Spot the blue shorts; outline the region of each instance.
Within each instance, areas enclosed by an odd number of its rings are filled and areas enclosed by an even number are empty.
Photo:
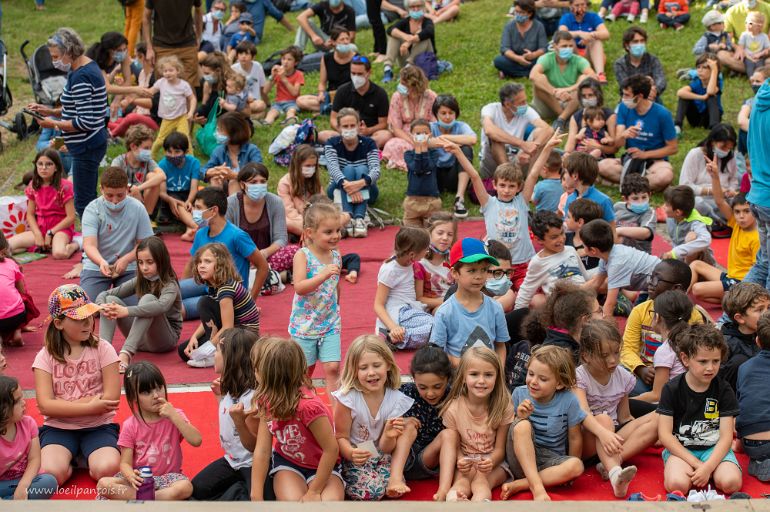
[[[43,425],[39,430],[39,437],[41,448],[50,445],[59,445],[65,447],[71,452],[73,459],[77,457],[81,452],[86,459],[94,452],[100,448],[109,447],[117,449],[119,427],[115,422],[95,427],[69,430]]]
[[[439,474],[439,467],[430,468],[423,462],[423,456],[426,448],[422,448],[419,452],[415,452],[414,447],[411,448],[404,469],[404,475],[407,480],[422,480],[436,478]]]
[[[705,462],[708,460],[716,446],[716,445],[706,450],[692,450],[688,449],[689,452],[701,461]],[[740,465],[732,449],[730,449],[721,462],[730,462],[735,464],[740,470]],[[664,464],[666,463],[671,454],[667,449],[664,449],[662,453]]]
[[[295,101],[283,101],[281,102],[276,102],[272,103],[270,108],[284,114],[288,112],[288,110],[293,109],[297,112],[298,108]]]
[[[339,333],[335,333],[319,338],[312,338],[292,337],[301,347],[305,354],[307,365],[310,366],[314,364],[319,360],[323,363],[328,362],[341,362],[341,338]]]
[[[302,477],[308,485],[316,476],[317,469],[313,469],[300,466],[292,461],[273,451],[272,454],[272,461],[269,476],[274,477],[274,475],[280,471],[290,471],[295,473]],[[345,482],[341,474],[341,467],[338,463],[333,469],[331,475],[337,477],[345,487]]]
[[[727,272],[722,272],[720,276],[720,280],[723,287],[723,291],[727,292],[735,284],[736,284],[742,281],[739,279],[728,277]]]

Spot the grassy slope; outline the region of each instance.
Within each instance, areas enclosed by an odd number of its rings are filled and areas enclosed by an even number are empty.
[[[501,82],[490,61],[498,52],[500,34],[508,18],[504,16],[509,3],[491,0],[474,0],[463,5],[460,20],[454,23],[438,25],[436,36],[440,58],[451,61],[455,71],[430,84],[437,93],[452,93],[460,99],[462,118],[478,131],[480,127],[479,113],[483,105],[496,99]],[[95,42],[104,31],[123,29],[123,18],[119,2],[112,0],[48,0],[46,12],[35,12],[33,2],[4,2],[2,37],[9,49],[8,62],[9,83],[14,96],[14,105],[10,113],[15,113],[31,99],[31,90],[18,48],[25,39],[30,39],[33,47],[42,44],[57,26],[70,26],[77,30],[87,43]],[[692,22],[682,32],[662,31],[653,20],[645,25],[650,33],[648,48],[662,60],[670,80],[663,102],[670,108],[676,108],[676,90],[683,84],[674,77],[676,69],[693,65],[692,46],[703,31],[700,21],[703,14],[703,3],[692,8]],[[0,188],[4,183],[15,182],[24,170],[29,169],[34,155],[34,142],[30,140],[20,143],[3,130],[4,151],[0,155]],[[379,206],[392,212],[399,213],[406,181],[404,173],[386,170],[379,182],[381,190]],[[734,123],[743,100],[752,93],[745,78],[726,78],[723,99],[726,121]],[[274,51],[293,43],[293,36],[272,20],[267,19],[264,42],[260,47],[258,58],[264,58]],[[608,25],[612,36],[606,47],[609,71],[612,62],[622,54],[621,34],[629,25],[625,20]],[[705,130],[687,128],[681,140],[679,153],[672,159],[677,173],[687,151],[705,136]],[[258,127],[254,140],[264,154],[272,138],[280,131],[279,127]],[[610,71],[605,97],[608,105],[616,105],[618,98],[616,82]],[[362,52],[368,53],[372,47],[371,30],[358,34],[357,43]],[[285,169],[273,164],[269,156],[266,163],[272,171],[271,188],[275,186]],[[304,91],[315,91],[318,78],[318,73],[307,76]],[[372,79],[380,81],[382,73],[382,67],[375,67]],[[112,146],[108,155],[113,157],[120,153],[122,147]],[[326,118],[318,118],[319,129],[329,126]],[[390,94],[396,89],[392,82],[386,88]],[[451,197],[444,197],[444,205],[451,205]],[[529,94],[531,90],[529,80],[524,80]],[[618,196],[616,190],[606,189],[608,193]],[[289,18],[294,20],[296,13],[290,13]],[[0,193],[10,192],[6,186]]]

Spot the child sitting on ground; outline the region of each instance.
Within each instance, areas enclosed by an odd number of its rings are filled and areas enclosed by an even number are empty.
[[[562,169],[560,179],[562,191],[557,208],[558,215],[563,218],[566,214],[566,210],[565,206],[567,199],[576,189],[575,184],[565,169]]]
[[[667,217],[667,230],[671,241],[672,249],[662,255],[660,259],[675,258],[690,263],[698,258],[710,264],[715,263],[711,247],[711,235],[708,227],[713,223],[712,219],[700,215],[695,208],[695,197],[693,189],[686,185],[679,185],[674,187],[669,187],[664,193],[665,202],[664,206]]]
[[[678,32],[683,29],[684,25],[688,23],[690,19],[689,8],[689,0],[661,0],[659,4],[657,19],[661,29],[671,28],[672,26]]]
[[[568,176],[568,180],[575,189],[567,198],[564,207],[565,215],[568,210],[571,202],[579,198],[584,198],[589,199],[597,203],[602,209],[602,218],[614,227],[615,223],[615,215],[612,202],[608,196],[597,189],[594,186],[599,174],[597,160],[586,153],[576,152],[572,152],[567,158],[565,162],[565,169]]]
[[[726,199],[721,184],[717,166],[713,160],[707,162],[707,169],[712,177],[712,191],[714,200],[721,213],[727,220],[727,224],[732,230],[728,251],[727,272],[703,261],[695,260],[690,264],[693,274],[693,282],[691,291],[695,297],[710,302],[719,302],[723,295],[736,283],[742,280],[755,262],[759,248],[759,234],[754,217],[744,194],[740,193],[734,196],[729,205]]]
[[[738,45],[743,48],[744,59],[743,60],[746,70],[746,74],[749,78],[758,67],[763,67],[765,60],[770,54],[770,39],[766,33],[762,33],[766,21],[764,13],[757,11],[750,11],[746,18],[746,30],[739,36]]]
[[[304,74],[295,67],[301,62],[303,55],[302,50],[296,46],[291,46],[281,51],[281,64],[273,67],[269,78],[262,91],[266,98],[275,85],[276,91],[276,96],[263,122],[266,126],[271,124],[283,113],[286,117],[285,124],[297,123],[296,114],[298,109],[296,101],[300,94],[301,88],[304,84]]]
[[[155,136],[154,132],[143,124],[137,124],[128,129],[126,133],[125,144],[127,152],[118,156],[112,160],[111,166],[123,169],[128,177],[128,194],[143,203],[148,214],[152,216],[158,203],[161,190],[161,184],[166,182],[166,175],[153,159],[151,150]]]
[[[758,353],[760,349],[756,342],[756,337],[758,322],[761,316],[767,311],[770,304],[770,293],[762,286],[754,283],[742,282],[735,285],[725,295],[722,305],[723,309],[729,320],[722,325],[721,330],[728,347],[728,353],[726,361],[720,366],[719,376],[729,383],[733,389],[736,389],[737,378],[739,367]]]
[[[654,269],[661,260],[657,257],[628,246],[614,243],[614,231],[608,223],[600,219],[588,223],[581,228],[580,234],[587,255],[597,257],[602,260],[594,286],[598,289],[603,289],[606,278],[606,298],[603,308],[605,317],[609,318],[613,315],[620,291],[631,292],[642,292],[647,290],[649,279]]]
[[[619,0],[613,7],[611,13],[605,18],[609,21],[614,21],[621,16],[627,16],[627,20],[629,23],[633,23],[636,16],[640,10],[640,2],[636,0]]]
[[[234,72],[243,75],[246,79],[246,88],[251,114],[258,114],[263,115],[266,108],[266,104],[262,97],[262,87],[266,81],[265,74],[261,64],[255,60],[257,52],[255,44],[248,41],[243,41],[235,47],[237,62],[233,64],[232,69]]]
[[[740,466],[731,448],[736,418],[739,412],[738,402],[730,386],[717,376],[717,371],[727,349],[722,335],[711,325],[688,326],[685,331],[677,337],[678,356],[688,371],[665,384],[657,411],[659,415],[659,440],[665,448],[662,455],[664,462],[664,484],[667,492],[678,491],[686,495],[690,489],[706,487],[712,477],[716,488],[727,495],[741,490],[742,482]]]
[[[226,96],[219,99],[219,104],[222,109],[230,112],[234,111],[250,115],[250,111],[247,92],[245,89],[246,85],[246,79],[241,74],[233,73],[227,76],[225,88]]]
[[[646,177],[639,173],[627,173],[621,185],[621,193],[623,200],[615,203],[614,208],[617,224],[615,232],[620,237],[623,244],[651,254],[653,240],[655,233],[657,221],[655,210],[651,208],[649,203],[651,192],[649,181]]]
[[[714,9],[706,12],[702,19],[702,23],[707,30],[696,43],[693,49],[693,55],[698,56],[708,52],[717,54],[720,51],[727,51],[732,53],[733,47],[730,33],[725,31],[724,16],[720,11]]]
[[[430,136],[430,123],[424,119],[420,118],[414,120],[409,127],[415,147],[405,152],[404,157],[407,168],[407,187],[406,194],[403,204],[404,213],[403,222],[404,226],[426,227],[429,219],[433,214],[441,210],[442,206],[438,187],[437,176],[438,172],[435,152],[430,150],[428,146],[428,140]]]
[[[614,152],[613,141],[609,136],[606,127],[607,123],[606,114],[603,107],[593,106],[595,107],[586,107],[583,111],[583,116],[584,126],[581,128],[576,137],[577,145],[575,150],[589,154],[598,160],[611,156]],[[592,141],[596,144],[587,144],[587,141]],[[622,1],[615,5],[621,5]]]
[[[757,331],[756,342],[760,350],[757,356],[748,361],[739,368],[737,382],[737,396],[740,413],[736,422],[737,437],[742,441],[743,450],[749,458],[748,473],[763,482],[770,480],[770,428],[770,396],[767,392],[767,384],[770,379],[770,315],[764,313],[757,323]]]
[[[563,190],[561,182],[562,158],[562,154],[559,149],[555,148],[551,150],[547,160],[541,171],[540,177],[543,179],[535,185],[532,198],[532,202],[536,207],[536,211],[544,210],[557,211]]]
[[[238,22],[238,31],[231,37],[227,46],[227,56],[229,61],[234,62],[236,55],[236,47],[242,42],[250,42],[254,44],[257,44],[256,34],[253,26],[254,22],[252,14],[249,12],[245,12],[240,15]]]
[[[189,146],[189,138],[180,132],[171,132],[163,142],[165,156],[158,164],[165,174],[166,180],[161,184],[160,198],[174,216],[186,226],[186,230],[181,237],[182,241],[192,242],[198,227],[192,217],[193,202],[198,189],[198,185],[200,174],[200,161],[192,155],[188,154]]]
[[[712,128],[721,121],[723,110],[721,101],[723,89],[723,81],[720,71],[720,65],[717,56],[712,53],[704,53],[696,59],[695,65],[696,69],[696,76],[692,78],[690,84],[684,86],[677,91],[678,102],[675,120],[675,129],[677,134],[681,134],[684,124],[685,116],[692,127]]]
[[[580,198],[570,203],[565,222],[566,231],[566,244],[575,248],[583,263],[585,269],[589,276],[593,276],[600,263],[600,258],[586,255],[586,248],[580,236],[580,230],[585,224],[594,220],[601,219],[602,215],[601,207],[596,203],[588,199]]]
[[[565,246],[565,236],[562,218],[550,211],[540,211],[535,214],[532,222],[531,229],[535,239],[544,247],[530,261],[525,279],[519,289],[514,308],[537,307],[545,302],[545,294],[549,294],[557,281],[561,279],[568,279],[578,284],[585,283],[587,276],[583,263],[573,247]]]

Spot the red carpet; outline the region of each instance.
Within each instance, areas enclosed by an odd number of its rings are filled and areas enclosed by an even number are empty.
[[[218,423],[216,419],[216,400],[211,392],[196,392],[194,393],[172,393],[169,400],[177,407],[183,410],[190,420],[202,433],[203,441],[201,447],[195,448],[183,442],[183,472],[191,478],[209,463],[222,455],[218,434]],[[614,500],[609,482],[603,482],[594,468],[587,468],[586,472],[569,486],[558,487],[548,491],[553,500],[596,500],[609,501]],[[651,449],[630,461],[640,469],[630,488],[628,493],[643,492],[647,495],[665,494],[663,483],[662,462],[659,449]],[[63,490],[56,495],[55,499],[95,499],[95,485],[86,472],[79,469]],[[431,500],[438,484],[435,480],[408,482],[413,491],[403,499],[425,501]],[[744,484],[742,490],[757,498],[764,492],[768,492],[768,487],[746,473],[747,460],[744,455],[738,454],[744,473]],[[117,421],[122,422],[130,413],[124,400],[117,416]],[[34,400],[28,400],[27,411],[41,423]],[[515,500],[531,500],[531,494],[527,492],[515,496]],[[494,492],[495,499],[499,499],[499,489]]]

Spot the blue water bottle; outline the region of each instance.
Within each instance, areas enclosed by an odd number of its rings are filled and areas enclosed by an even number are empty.
[[[155,500],[154,480],[151,466],[144,466],[140,468],[140,476],[143,480],[136,493],[136,499],[140,501],[151,501]]]

